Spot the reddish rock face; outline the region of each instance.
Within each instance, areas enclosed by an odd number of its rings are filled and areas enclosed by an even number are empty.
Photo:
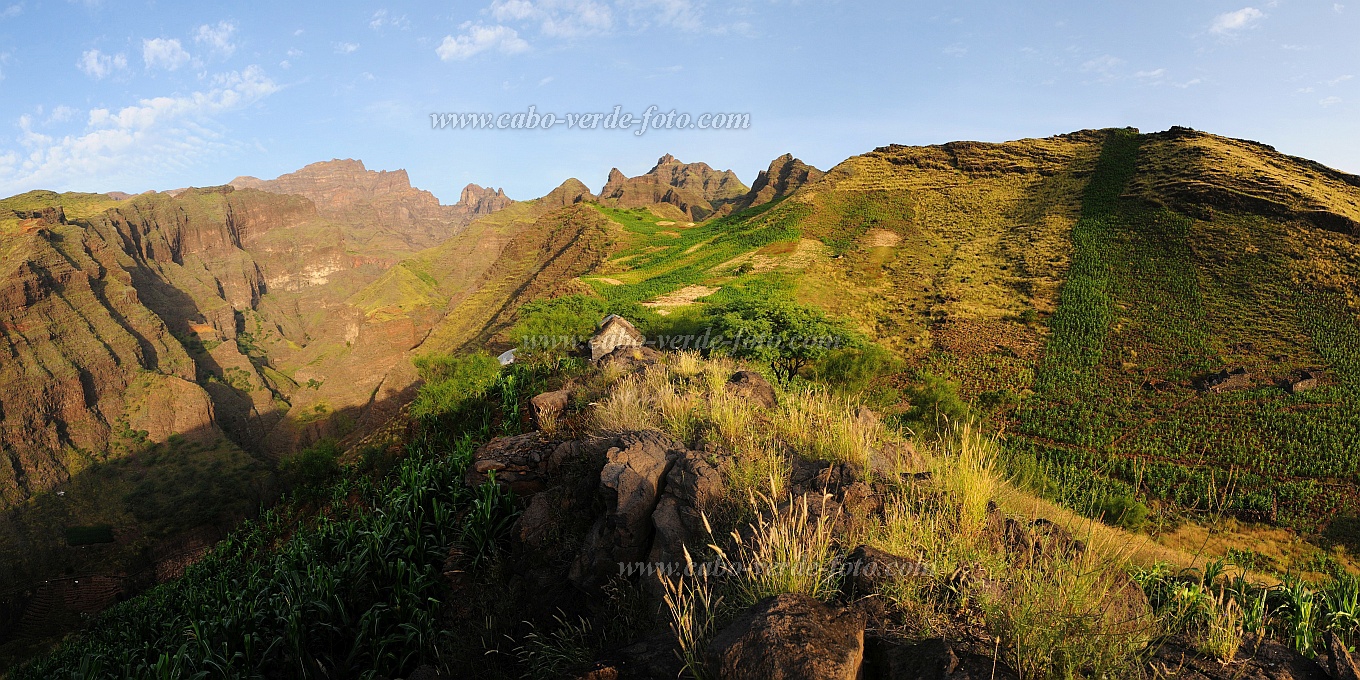
[[[669,154],[658,159],[657,164],[646,174],[631,178],[626,177],[616,168],[611,170],[607,183],[600,193],[600,200],[605,204],[623,208],[643,207],[660,204],[671,206],[692,220],[701,220],[721,211],[747,193],[748,189],[731,170],[717,171],[705,163],[682,163]]]
[[[313,164],[270,181],[244,176],[232,180],[231,186],[305,197],[314,203],[322,217],[345,222],[371,232],[368,240],[400,242],[412,250],[434,246],[453,235],[474,218],[499,210],[513,203],[503,192],[470,184],[462,191],[459,203],[451,206],[441,205],[433,193],[412,187],[406,170],[370,171],[359,160],[337,159]]]
[[[738,201],[734,209],[739,209],[767,203],[792,193],[802,186],[823,177],[824,172],[795,158],[790,154],[785,154],[770,162],[768,169],[759,173],[749,192]]]

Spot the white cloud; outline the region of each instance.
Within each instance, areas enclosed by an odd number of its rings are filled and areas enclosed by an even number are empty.
[[[236,30],[236,25],[232,22],[223,20],[218,22],[215,26],[206,24],[202,25],[198,28],[194,38],[195,43],[207,45],[216,53],[229,58],[234,52],[236,48],[232,38]]]
[[[1333,79],[1326,82],[1330,86],[1334,86],[1349,80],[1353,79],[1354,76],[1350,74],[1346,74]]]
[[[1323,106],[1332,106],[1340,103],[1343,101],[1340,97],[1334,96],[1329,96],[1319,101],[1319,104]]]
[[[631,23],[644,26],[653,23],[686,31],[698,31],[705,28],[700,3],[690,0],[617,0],[616,4],[622,10],[628,12]]]
[[[1165,75],[1167,71],[1163,68],[1157,68],[1159,69],[1139,71],[1134,73],[1134,77],[1143,80],[1161,80]]]
[[[155,38],[157,39],[143,39],[143,58],[147,68],[163,68],[167,70],[175,70],[189,62],[191,58],[190,54],[184,50],[178,39]]]
[[[335,43],[334,47],[334,51],[339,54],[350,54],[358,50],[360,46],[356,43],[344,42]]]
[[[467,22],[460,26],[462,33],[457,36],[450,35],[445,37],[435,53],[444,61],[463,60],[487,50],[495,49],[505,54],[515,54],[529,50],[529,44],[519,37],[517,31],[504,25],[486,26]]]
[[[96,49],[84,51],[76,65],[85,74],[96,79],[101,79],[111,74],[115,71],[126,68],[127,64],[126,56],[121,53],[114,55],[107,55]]]
[[[47,124],[66,122],[73,119],[77,112],[74,108],[64,105],[59,105],[54,107],[45,122]]]
[[[1337,13],[1341,13],[1345,10],[1345,5],[1338,3],[1333,3],[1333,10]]]
[[[965,46],[956,44],[946,47],[941,51],[946,55],[960,57],[965,56],[968,52],[968,48]]]
[[[2,11],[0,11],[0,18],[7,19],[16,17],[22,14],[24,9],[22,4],[11,4]]]
[[[391,16],[387,9],[380,9],[374,13],[369,23],[370,28],[377,30],[381,30],[384,28],[392,28],[402,30],[406,30],[410,28],[410,21],[405,15],[397,16]]]
[[[1113,71],[1124,63],[1124,60],[1110,55],[1104,55],[1084,62],[1081,66],[1081,71],[1089,73],[1096,73],[1107,79],[1113,77]]]
[[[1246,7],[1242,9],[1221,14],[1215,17],[1210,27],[1210,32],[1221,35],[1228,35],[1255,25],[1262,19],[1266,17],[1265,13],[1253,7]]]
[[[1203,81],[1199,78],[1195,78],[1181,83],[1174,83],[1175,87],[1183,89],[1187,89],[1199,84]]]
[[[554,80],[554,76],[548,76],[541,79],[538,83],[539,87],[544,86],[550,83]]]
[[[280,88],[256,65],[241,71],[219,74],[209,79],[211,88],[186,95],[149,98],[116,110],[100,108],[89,111],[83,133],[56,138],[32,131],[32,118],[22,115],[17,122],[21,133],[15,139],[20,148],[0,149],[0,193],[10,194],[41,187],[57,189],[88,188],[90,183],[108,183],[121,177],[150,172],[159,169],[178,170],[198,159],[233,147],[213,117],[257,103]]]
[[[614,27],[613,11],[608,5],[592,0],[494,0],[488,10],[491,16],[498,22],[503,23],[516,21],[537,23],[539,32],[546,36],[553,37],[569,38],[606,33]]]

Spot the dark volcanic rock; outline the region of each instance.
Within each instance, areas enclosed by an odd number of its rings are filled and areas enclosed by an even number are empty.
[[[867,545],[859,545],[847,556],[843,566],[845,581],[853,595],[866,596],[877,592],[883,585],[896,579],[928,578],[933,574],[928,566],[917,561],[880,550]]]
[[[664,434],[648,431],[620,434],[606,454],[606,462],[600,474],[599,495],[605,506],[605,513],[595,523],[586,537],[570,569],[569,578],[577,586],[588,589],[600,585],[610,574],[617,573],[619,564],[639,562],[646,558],[653,534],[652,516],[659,501],[663,480],[675,460],[686,453],[685,447]]]
[[[465,477],[466,485],[473,487],[480,486],[494,476],[498,484],[508,487],[521,496],[530,496],[546,488],[545,470],[547,461],[557,446],[538,431],[515,436],[496,438],[479,448]]]
[[[900,644],[877,639],[867,640],[863,676],[864,680],[1009,680],[1016,677],[1009,669],[985,656],[958,651],[945,639],[934,638],[912,643]]]
[[[828,679],[855,680],[859,675],[864,653],[864,620],[860,614],[841,608],[834,608],[806,595],[784,594],[761,600],[713,638],[706,650],[707,668],[718,678],[764,678],[769,680]]]
[[[652,520],[655,533],[647,560],[654,563],[682,563],[684,559],[684,547],[689,546],[692,557],[697,557],[694,548],[707,544],[708,538],[701,513],[708,504],[722,496],[725,489],[719,471],[705,459],[705,454],[698,451],[687,451],[678,456],[666,477],[665,490],[652,514]]]
[[[761,374],[748,370],[743,370],[735,373],[730,377],[725,387],[728,392],[753,402],[765,408],[774,408],[777,404],[777,397],[773,387]]]
[[[536,426],[541,428],[545,418],[557,418],[564,412],[569,402],[570,394],[569,390],[558,390],[537,395],[530,400],[530,415]]]

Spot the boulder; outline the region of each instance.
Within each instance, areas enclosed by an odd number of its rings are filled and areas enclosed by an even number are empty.
[[[661,353],[649,347],[633,347],[620,347],[603,356],[598,362],[602,366],[615,366],[626,372],[636,372],[661,362],[663,357]]]
[[[519,496],[530,496],[543,490],[547,484],[545,470],[546,462],[557,446],[538,431],[509,437],[499,437],[477,449],[465,478],[465,483],[471,487],[477,487],[489,480],[493,472],[498,483],[509,488]]]
[[[876,639],[867,640],[863,679],[868,680],[1008,680],[1015,677],[1008,669],[981,655],[957,652],[946,640],[935,638],[911,643],[902,644]]]
[[[764,408],[774,408],[777,404],[777,397],[773,387],[761,374],[747,370],[743,370],[735,373],[730,377],[725,386],[727,391],[732,394],[747,400]]]
[[[591,361],[598,361],[618,348],[622,347],[635,348],[644,346],[646,342],[645,336],[623,317],[611,314],[603,319],[598,330],[587,343],[591,354]]]
[[[844,509],[850,516],[861,519],[876,515],[881,515],[883,510],[883,501],[881,496],[874,488],[862,481],[856,481],[841,490],[841,502]]]
[[[928,566],[922,563],[865,545],[859,545],[847,556],[842,566],[842,571],[850,591],[854,595],[866,596],[878,592],[886,584],[898,579],[930,578],[933,574]]]
[[[1333,680],[1360,680],[1360,668],[1348,650],[1343,640],[1338,636],[1329,632],[1326,638],[1328,667]]]
[[[660,631],[604,655],[604,659],[595,663],[593,668],[576,676],[577,680],[650,679],[663,679],[670,680],[681,677],[684,670],[673,635],[668,631]]]
[[[579,587],[588,589],[600,585],[611,573],[618,573],[618,564],[639,562],[646,558],[653,534],[652,516],[657,507],[664,479],[675,460],[686,453],[685,447],[668,436],[657,432],[623,432],[606,452],[606,462],[600,473],[598,494],[605,507],[605,512],[591,527],[569,571],[569,579]]]
[[[1317,373],[1310,371],[1303,371],[1298,374],[1289,378],[1287,385],[1287,391],[1294,394],[1317,388],[1320,383],[1320,377]]]
[[[795,458],[790,475],[790,485],[795,495],[813,491],[832,494],[838,494],[843,489],[861,480],[863,475],[852,465],[845,463],[835,463]]]
[[[782,594],[765,599],[753,606],[714,637],[705,650],[708,669],[717,678],[763,678],[769,680],[833,680],[855,680],[859,675],[864,653],[864,636],[865,622],[861,614],[842,608],[833,608],[809,596],[800,594]]]
[[[1066,528],[1040,517],[1027,524],[1011,518],[1003,518],[1001,525],[1001,541],[1004,548],[1021,562],[1032,563],[1043,559],[1073,558],[1085,552],[1085,543],[1075,538]],[[989,524],[995,523],[990,513]]]
[[[555,420],[564,413],[569,403],[570,393],[567,389],[543,393],[530,399],[530,415],[536,427],[542,428],[545,419]]]
[[[702,514],[708,504],[724,495],[725,488],[718,470],[707,461],[704,453],[697,451],[686,451],[677,458],[666,477],[664,492],[651,516],[655,534],[647,560],[654,563],[681,563],[684,559],[683,546],[696,547],[706,545],[709,541]],[[691,550],[691,556],[697,558],[698,554]]]
[[[1233,369],[1221,371],[1210,375],[1202,380],[1202,388],[1207,391],[1217,393],[1247,389],[1252,387],[1252,377],[1245,367],[1238,367]]]

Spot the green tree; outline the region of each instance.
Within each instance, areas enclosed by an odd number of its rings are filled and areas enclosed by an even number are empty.
[[[737,297],[715,307],[710,311],[713,335],[721,340],[721,349],[731,356],[768,362],[778,380],[789,381],[806,366],[822,358],[830,351],[853,344],[854,338],[850,332],[827,318],[820,311],[797,303],[781,296],[763,298],[752,295]]]

